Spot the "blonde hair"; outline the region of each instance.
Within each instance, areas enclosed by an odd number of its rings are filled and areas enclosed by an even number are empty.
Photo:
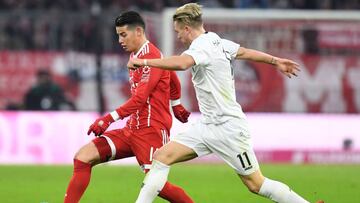
[[[187,25],[193,27],[198,27],[202,25],[203,24],[202,19],[202,12],[201,8],[202,6],[196,3],[188,3],[176,9],[176,11],[174,15],[173,16],[173,21],[176,21],[183,24],[183,25]]]

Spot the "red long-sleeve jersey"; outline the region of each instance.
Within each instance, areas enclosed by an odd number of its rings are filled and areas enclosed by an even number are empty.
[[[170,130],[172,123],[172,118],[169,107],[169,100],[175,100],[180,98],[181,94],[181,88],[179,80],[175,72],[169,71],[147,66],[143,66],[135,70],[129,70],[129,80],[131,87],[131,98],[117,109],[116,110],[120,117],[121,118],[131,116],[127,123],[127,126],[132,129],[138,129],[151,126],[164,128]],[[151,43],[147,41],[140,49],[137,53],[131,53],[130,58],[134,57],[144,59],[148,59],[161,58],[162,56],[158,48]]]

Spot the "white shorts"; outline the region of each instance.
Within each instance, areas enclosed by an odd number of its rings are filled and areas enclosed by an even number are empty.
[[[234,169],[235,169],[238,174],[243,175],[249,175],[259,169],[258,162],[252,147],[251,138],[246,119],[232,118],[231,119],[221,124],[204,124],[199,120],[190,127],[186,132],[175,135],[171,140],[184,145],[194,150],[199,157],[212,153],[214,153],[222,159]]]

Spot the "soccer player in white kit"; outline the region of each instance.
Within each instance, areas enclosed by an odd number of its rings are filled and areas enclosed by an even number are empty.
[[[201,119],[190,127],[187,132],[181,133],[173,137],[171,141],[155,152],[151,168],[145,179],[136,203],[145,203],[152,202],[161,190],[167,180],[170,165],[212,153],[216,154],[233,168],[250,191],[280,203],[304,203],[308,202],[293,191],[286,184],[264,177],[261,173],[258,162],[252,147],[248,124],[241,107],[236,101],[233,72],[230,60],[237,59],[243,59],[271,64],[277,69],[290,78],[297,75],[299,65],[291,60],[280,58],[258,51],[242,47],[238,44],[228,40],[220,38],[216,33],[205,31],[203,26],[201,6],[195,3],[189,3],[177,9],[173,17],[174,27],[178,38],[189,48],[179,56],[173,56],[161,59],[138,59],[134,58],[129,60],[128,67],[135,69],[142,66],[148,66],[171,70],[187,70],[191,67],[192,79],[201,114]]]

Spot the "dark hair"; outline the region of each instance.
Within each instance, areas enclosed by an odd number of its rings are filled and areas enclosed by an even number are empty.
[[[138,12],[134,11],[127,11],[118,16],[115,20],[115,26],[123,26],[127,25],[130,27],[141,26],[145,31],[145,24],[143,19]]]

